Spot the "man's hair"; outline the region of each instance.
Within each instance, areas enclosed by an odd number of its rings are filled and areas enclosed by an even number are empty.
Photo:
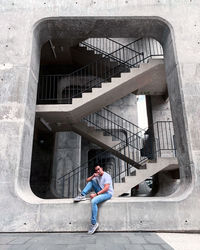
[[[97,166],[98,166],[103,169],[104,168],[100,165],[102,164],[96,164],[94,167],[94,171]]]

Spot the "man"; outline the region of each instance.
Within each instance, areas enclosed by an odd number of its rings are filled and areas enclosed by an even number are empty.
[[[89,228],[88,234],[93,234],[97,229],[99,225],[97,221],[98,206],[97,205],[102,202],[111,199],[113,192],[112,180],[111,176],[107,173],[103,171],[103,168],[98,165],[98,166],[95,167],[95,173],[91,176],[87,178],[87,184],[79,196],[78,196],[73,200],[76,202],[82,201],[86,200],[86,196],[92,189],[96,192],[95,193],[90,195],[92,208],[91,225],[90,230]]]

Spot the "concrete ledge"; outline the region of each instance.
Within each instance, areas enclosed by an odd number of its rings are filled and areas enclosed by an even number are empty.
[[[98,220],[100,224],[99,230],[103,231],[179,231],[198,230],[199,223],[191,213],[185,214],[180,208],[185,207],[194,212],[194,207],[191,209],[190,196],[193,190],[192,191],[191,185],[184,193],[183,191],[184,185],[173,196],[163,197],[146,197],[142,198],[138,197],[124,198],[114,198],[99,205],[99,215]],[[91,210],[90,200],[88,198],[85,202],[74,203],[72,199],[56,199],[46,200],[36,197],[31,191],[24,187],[23,191],[18,185],[18,197],[15,201],[16,211],[19,215],[12,221],[0,228],[2,232],[58,232],[62,231],[69,232],[87,231],[90,222]]]

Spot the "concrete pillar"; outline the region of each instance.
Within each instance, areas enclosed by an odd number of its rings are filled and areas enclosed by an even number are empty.
[[[170,104],[169,100],[165,100],[162,96],[151,96],[151,100],[152,112],[153,123],[157,122],[158,121],[172,121],[171,111]]]
[[[80,166],[81,160],[81,136],[80,136],[73,132],[60,132],[56,133],[55,140],[54,155],[52,173],[51,191],[57,197],[73,197],[73,186],[76,187],[80,184],[79,180],[80,176],[74,173],[78,172],[74,170]],[[66,177],[59,180],[64,174]]]

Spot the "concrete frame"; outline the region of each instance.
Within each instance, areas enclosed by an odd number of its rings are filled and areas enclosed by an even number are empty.
[[[49,1],[47,6],[41,9],[41,1],[19,3],[13,7],[10,2],[4,2],[1,18],[2,27],[1,40],[3,45],[1,49],[1,91],[1,108],[0,138],[2,146],[0,152],[1,180],[0,185],[1,189],[0,206],[1,210],[0,221],[0,232],[55,231],[86,231],[90,216],[89,209],[89,202],[74,205],[71,199],[57,200],[44,200],[37,197],[32,193],[29,183],[36,97],[39,66],[40,48],[43,43],[56,34],[62,37],[63,31],[60,27],[71,24],[71,30],[66,29],[65,32],[70,36],[70,31],[80,37],[104,36],[114,37],[120,31],[120,37],[129,37],[150,36],[158,40],[164,48],[167,80],[168,89],[177,143],[177,152],[180,169],[181,183],[179,190],[170,197],[140,198],[133,198],[129,199],[117,198],[102,204],[100,211],[100,231],[196,231],[200,229],[199,166],[200,156],[199,127],[198,118],[200,114],[199,95],[200,64],[196,51],[199,45],[196,27],[199,23],[199,4],[183,2],[159,4],[152,0],[147,2],[138,0],[134,3],[111,1],[110,5],[104,0],[99,3],[93,2],[89,5],[87,0],[79,2],[69,1]],[[184,22],[185,18],[192,15],[194,19]],[[105,25],[110,23],[112,28],[105,31]],[[98,17],[100,9],[104,13],[104,17]],[[185,47],[187,47],[187,55],[184,55]],[[79,11],[76,5],[81,5]],[[26,24],[22,21],[26,18]],[[108,7],[105,11],[104,6]],[[32,56],[30,53],[32,47]]]

